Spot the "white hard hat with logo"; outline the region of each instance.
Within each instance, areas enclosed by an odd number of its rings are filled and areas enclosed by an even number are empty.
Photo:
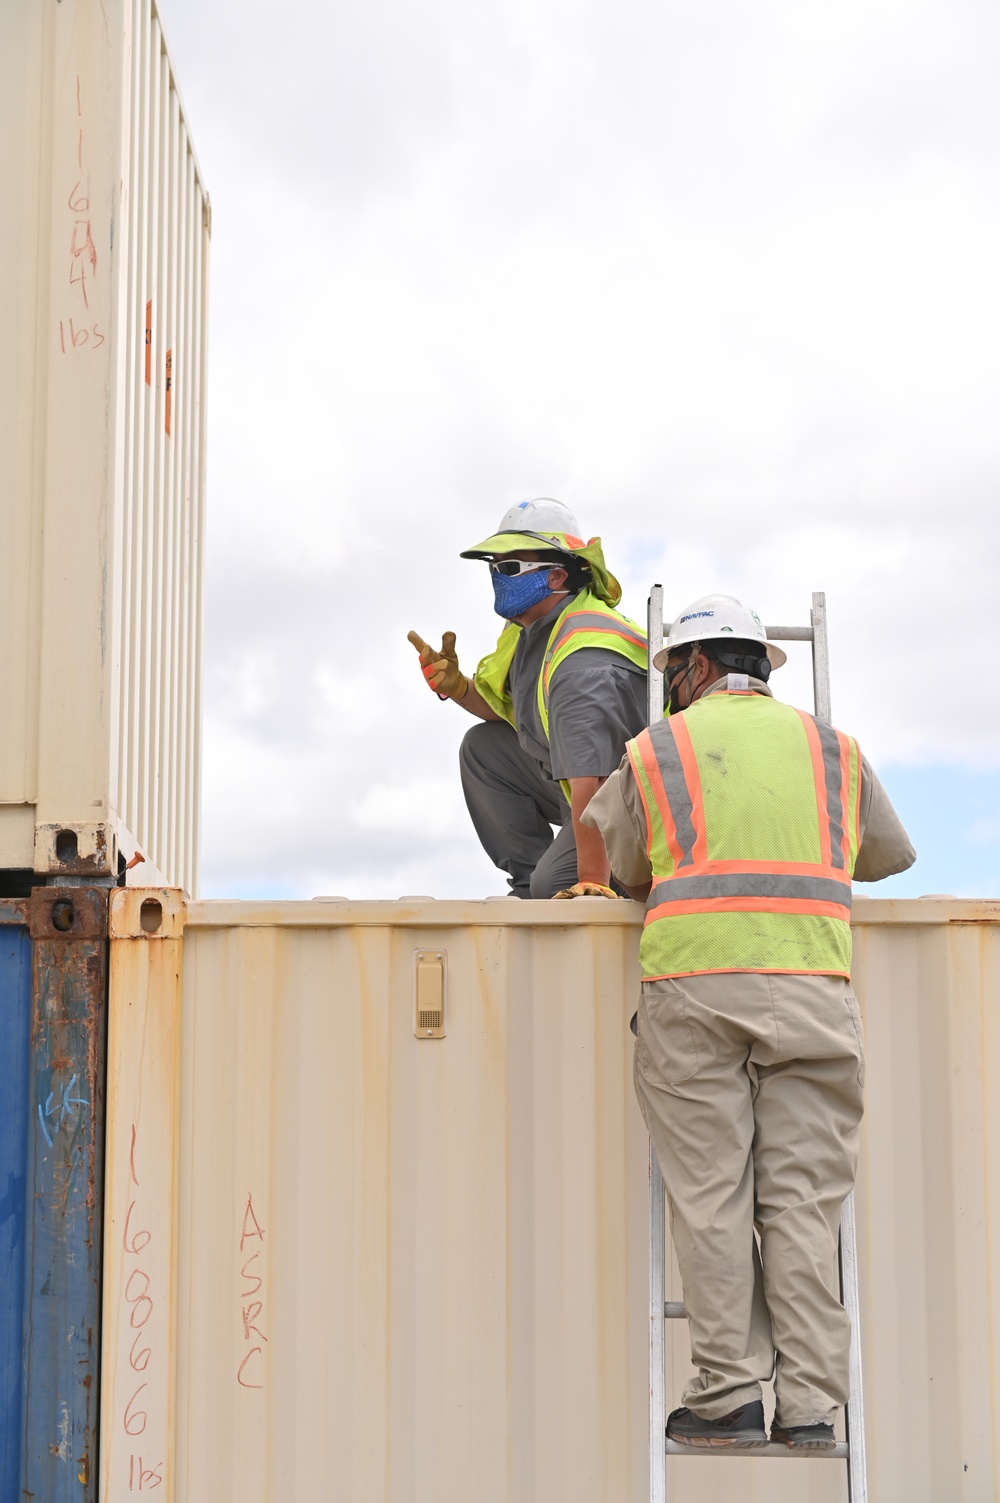
[[[526,531],[536,533],[563,533],[580,536],[580,527],[574,515],[564,503],[552,498],[543,497],[517,503],[505,513],[497,530],[498,534],[508,531]]]
[[[773,668],[777,668],[786,662],[786,655],[780,647],[767,642],[764,628],[757,614],[731,595],[711,594],[700,598],[684,609],[671,625],[665,645],[653,658],[653,666],[662,672],[669,653],[690,643],[723,642],[727,639],[743,641],[760,642]]]
[[[564,552],[582,550],[584,545],[577,519],[565,504],[551,498],[538,498],[517,503],[506,511],[495,533],[474,547],[464,551],[460,556],[464,558],[479,558],[490,557],[525,548],[525,538],[531,541],[526,546],[541,543],[551,549]]]

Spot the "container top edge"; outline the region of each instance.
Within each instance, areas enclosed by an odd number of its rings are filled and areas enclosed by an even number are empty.
[[[360,926],[433,928],[486,927],[566,928],[595,925],[602,927],[639,928],[645,911],[638,902],[611,903],[604,899],[563,901],[475,900],[432,899],[428,898],[386,900],[248,900],[204,899],[186,903],[186,927],[209,928],[258,927],[323,928]],[[853,913],[854,925],[946,924],[956,922],[1000,925],[1000,900],[947,898],[883,899],[855,897]]]
[[[300,900],[197,900],[186,903],[186,927],[228,928],[233,927],[307,927],[318,928],[362,926],[379,927],[527,927],[572,928],[582,924],[634,928],[642,924],[644,909],[641,904],[625,901],[613,903],[601,898],[574,901],[458,900],[425,898],[387,900],[323,899]]]

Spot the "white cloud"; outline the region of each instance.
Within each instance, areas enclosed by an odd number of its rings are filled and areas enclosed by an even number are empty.
[[[349,10],[164,0],[164,17],[213,201],[205,871],[213,886],[293,871],[298,890],[329,880],[356,891],[500,889],[464,820],[454,758],[466,716],[426,695],[404,633],[455,629],[467,669],[496,633],[483,570],[456,557],[522,495],[559,494],[605,542],[635,616],[654,576],[676,606],[715,587],[746,596],[767,619],[802,620],[814,587],[829,594],[835,714],[877,762],[990,764],[1000,759],[1000,709],[978,678],[993,628],[1000,488],[999,101],[992,77],[1000,15],[981,0],[767,0],[752,8],[721,0],[680,11],[639,0],[513,0],[487,7],[441,0]],[[801,653],[774,683],[790,699],[809,695]]]
[[[462,836],[467,828],[467,815],[460,796],[456,797],[456,779],[451,777],[413,779],[401,784],[374,783],[367,788],[354,814],[354,823],[363,830],[396,832],[404,828],[413,839],[430,837],[438,840],[445,836]]]

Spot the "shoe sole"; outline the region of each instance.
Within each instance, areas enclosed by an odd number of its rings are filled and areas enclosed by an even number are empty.
[[[719,1449],[762,1450],[767,1449],[769,1443],[765,1434],[754,1432],[737,1432],[731,1436],[685,1436],[674,1434],[667,1430],[667,1439],[676,1443],[696,1449]]]
[[[836,1450],[837,1441],[811,1441],[801,1442],[787,1441],[775,1438],[772,1443],[784,1445],[789,1449],[798,1452],[817,1452],[822,1453]]]

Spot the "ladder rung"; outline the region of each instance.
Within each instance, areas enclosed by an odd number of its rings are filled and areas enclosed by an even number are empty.
[[[805,641],[810,642],[814,640],[814,631],[812,626],[765,626],[764,630],[768,639],[777,640]],[[670,630],[672,623],[664,622],[663,627],[664,638]]]
[[[686,1319],[687,1315],[686,1308],[682,1302],[666,1301],[664,1307],[664,1315],[666,1319]]]
[[[779,1442],[770,1443],[767,1448],[754,1451],[725,1447],[700,1447],[690,1446],[667,1439],[665,1446],[667,1455],[738,1459],[762,1459],[766,1458],[804,1460],[846,1460],[849,1456],[849,1445],[845,1442],[838,1442],[834,1449],[822,1451],[797,1450]]]
[[[765,626],[764,630],[768,638],[773,640],[814,641],[814,631],[812,627],[779,626]]]

